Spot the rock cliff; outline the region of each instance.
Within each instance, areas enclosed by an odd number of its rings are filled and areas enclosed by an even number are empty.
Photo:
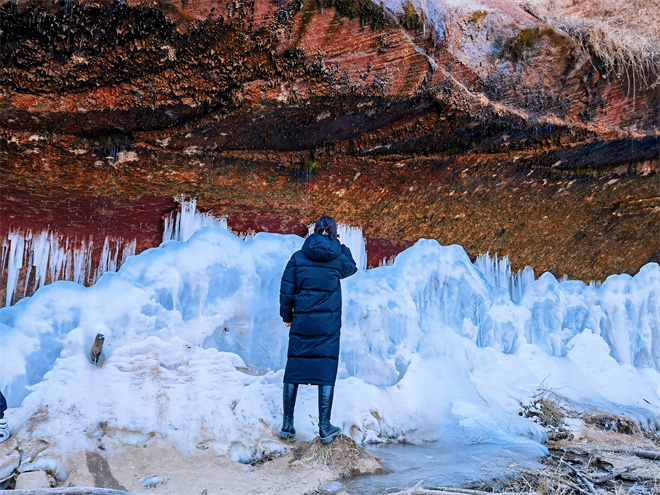
[[[228,218],[229,226],[238,231],[262,230],[301,233],[321,212],[364,229],[371,265],[422,237],[463,245],[471,255],[488,252],[509,256],[515,269],[531,264],[536,270],[588,280],[636,270],[660,251],[660,184],[658,180],[660,94],[653,80],[635,86],[570,36],[508,0],[485,0],[456,7],[440,2],[373,3],[368,0],[184,0],[74,1],[18,0],[1,3],[0,156],[3,171],[0,237],[17,230],[50,228],[72,239],[95,235],[137,240],[137,251],[159,244],[162,229],[161,216],[174,208],[173,195],[196,197],[200,208]]]

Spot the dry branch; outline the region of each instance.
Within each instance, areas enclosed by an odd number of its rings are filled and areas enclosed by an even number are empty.
[[[639,463],[634,463],[620,470],[615,471],[606,475],[598,477],[593,476],[590,478],[593,483],[598,484],[602,484],[615,479],[623,474],[627,473],[639,467]]]
[[[606,452],[620,453],[632,455],[642,458],[653,460],[660,460],[660,451],[651,451],[639,449],[635,449],[631,450],[627,449],[607,449],[601,451]]]
[[[580,474],[576,475],[582,484],[582,485],[587,487],[588,491],[591,495],[598,495],[598,494],[594,486],[586,477],[586,475]]]
[[[592,495],[598,495],[593,484],[587,479],[588,475],[582,471],[576,468],[564,460],[560,458],[560,463],[570,468],[575,474],[578,480],[585,489],[579,491]]]
[[[586,495],[590,495],[590,492],[579,486],[566,480],[564,480],[564,484],[569,487],[581,494]]]

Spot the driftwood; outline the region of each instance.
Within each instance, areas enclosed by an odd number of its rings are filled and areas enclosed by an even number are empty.
[[[639,449],[635,449],[631,450],[627,449],[607,449],[602,452],[609,452],[620,453],[637,456],[638,457],[653,460],[660,460],[660,451],[651,451]]]
[[[119,490],[90,487],[62,487],[58,488],[45,488],[25,489],[13,490],[9,493],[13,495],[93,495],[141,495],[134,492],[127,492]]]

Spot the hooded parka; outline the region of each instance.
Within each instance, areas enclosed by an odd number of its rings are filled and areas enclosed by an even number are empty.
[[[349,248],[341,244],[338,239],[330,239],[327,235],[311,234],[305,241],[301,250],[294,253],[287,264],[282,279],[280,291],[280,314],[285,323],[291,322],[287,360],[284,379],[285,383],[321,385],[334,385],[337,373],[339,350],[342,300],[340,280],[353,274],[358,270]]]

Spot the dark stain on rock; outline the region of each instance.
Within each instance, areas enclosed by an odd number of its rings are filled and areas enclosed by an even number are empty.
[[[112,473],[109,465],[106,459],[96,452],[86,452],[86,460],[87,468],[94,478],[94,486],[97,488],[104,488],[127,491],[127,489],[116,480]]]

